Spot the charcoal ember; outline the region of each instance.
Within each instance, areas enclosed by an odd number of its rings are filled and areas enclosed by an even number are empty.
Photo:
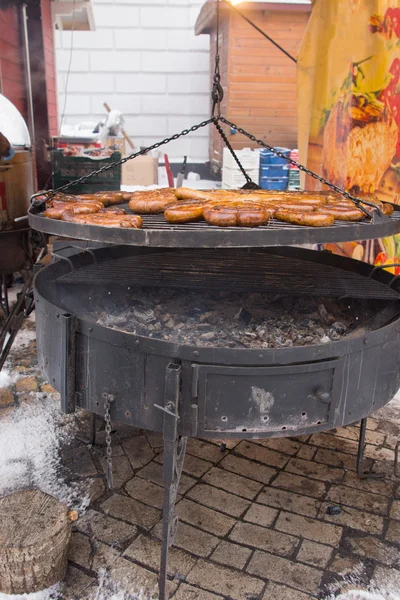
[[[329,314],[324,304],[320,304],[318,307],[318,311],[321,318],[323,322],[329,325],[331,325],[335,322],[336,318]]]
[[[153,310],[149,309],[144,309],[139,307],[135,307],[133,311],[135,317],[140,321],[146,323],[151,323],[157,320]]]
[[[235,320],[239,321],[245,325],[249,325],[253,319],[253,315],[247,310],[243,308],[241,308],[235,316]]]

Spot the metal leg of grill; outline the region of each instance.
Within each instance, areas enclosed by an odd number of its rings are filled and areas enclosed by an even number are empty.
[[[382,474],[376,473],[372,473],[364,471],[365,446],[365,442],[367,422],[367,418],[363,418],[360,423],[360,431],[358,448],[357,459],[357,475],[362,479],[379,479],[385,476]]]
[[[185,456],[187,442],[187,438],[178,436],[179,405],[180,372],[181,368],[177,365],[168,365],[166,373],[166,384],[165,407],[156,407],[164,412],[164,448],[163,471],[164,494],[163,513],[162,541],[159,580],[159,600],[167,600],[168,596],[167,587],[168,559],[169,548],[172,546],[177,528],[178,520],[175,514],[175,504]]]

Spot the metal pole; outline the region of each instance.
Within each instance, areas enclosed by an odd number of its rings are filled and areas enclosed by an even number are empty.
[[[32,84],[31,75],[29,42],[27,22],[27,4],[22,4],[21,9],[24,45],[25,61],[25,67],[26,83],[28,99],[28,121],[32,147],[36,146],[35,145],[34,112],[33,107]]]

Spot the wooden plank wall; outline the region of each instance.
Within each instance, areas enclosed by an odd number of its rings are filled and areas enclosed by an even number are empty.
[[[274,146],[287,146],[293,148],[297,146],[296,87],[296,65],[237,14],[232,14],[224,18],[224,23],[230,31],[225,37],[224,43],[228,45],[222,69],[227,75],[226,91],[226,114],[228,118],[267,143]],[[297,56],[309,17],[309,12],[285,11],[246,11],[246,15],[264,31],[295,57]],[[258,146],[240,134],[233,135],[226,131],[234,149]]]

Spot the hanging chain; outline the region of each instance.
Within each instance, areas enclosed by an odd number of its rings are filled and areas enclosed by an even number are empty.
[[[231,154],[238,166],[245,178],[247,182],[247,188],[257,188],[258,186],[252,181],[250,177],[245,170],[240,161],[238,157],[230,143],[227,137],[219,123],[217,119],[214,124],[222,139],[229,150]]]
[[[54,190],[41,191],[35,194],[31,197],[31,201],[35,203],[36,206],[41,206],[59,192],[63,192],[75,186],[86,182],[91,178],[104,172],[117,167],[129,161],[169,143],[198,130],[214,122],[215,118],[211,116],[210,118],[200,123],[182,131],[180,133],[176,134],[128,156],[123,158],[118,161],[113,162],[103,167],[58,188]],[[43,199],[39,200],[35,200],[36,197],[42,197],[47,196]]]
[[[303,165],[284,155],[285,154],[277,150],[273,147],[258,139],[253,135],[221,116],[219,120],[230,127],[236,129],[238,133],[242,134],[252,141],[263,147],[284,160],[293,166],[340,194],[344,197],[354,202],[360,210],[362,210],[368,217],[372,218],[372,215],[361,205],[364,204],[377,209],[376,205],[368,201],[352,195],[341,188],[333,184],[323,177],[317,174]]]
[[[114,402],[114,398],[111,394],[104,393],[103,397],[105,401],[104,404],[105,414],[104,416],[105,420],[106,442],[106,470],[107,484],[109,489],[113,489],[113,475],[112,452],[112,441],[111,434],[112,430],[111,423],[111,403]]]
[[[224,92],[221,83],[220,65],[219,44],[220,22],[220,0],[217,0],[216,11],[216,37],[215,60],[215,66],[213,80],[213,85],[211,94],[212,100],[212,116],[215,116],[215,111],[217,107],[217,116],[220,117],[221,113],[221,103],[224,97]]]

